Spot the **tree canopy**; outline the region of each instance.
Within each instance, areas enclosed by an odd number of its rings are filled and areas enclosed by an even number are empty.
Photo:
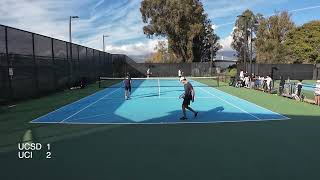
[[[246,41],[247,43],[251,33],[250,34],[251,30],[254,34],[255,33],[257,29],[257,23],[256,25],[257,18],[251,10],[247,10],[242,13],[242,15],[237,18],[235,25],[235,27],[232,34],[233,40],[231,46],[236,52],[236,54],[239,60],[244,61],[244,59],[248,59],[249,55],[248,47],[247,49],[246,46]],[[252,37],[254,43],[254,37]]]
[[[157,52],[151,54],[151,55],[146,62],[149,63],[177,63],[177,58],[173,56],[175,55],[169,53],[168,48],[167,42],[165,41],[158,41],[158,42],[154,50]]]
[[[212,52],[215,57],[216,52],[219,50],[220,46],[218,42],[219,38],[214,32],[211,22],[208,18],[204,11],[203,4],[198,0],[142,0],[140,9],[142,16],[142,21],[148,25],[143,27],[144,34],[151,38],[154,36],[166,37],[168,41],[168,51],[173,54],[178,60],[183,62],[204,61],[208,61],[211,57]]]
[[[262,16],[258,18],[259,26],[258,25],[256,45],[257,62],[262,63],[290,63],[291,59],[288,55],[288,49],[284,44],[285,38],[287,33],[295,28],[295,26],[288,12],[284,11],[285,12],[278,13],[268,18],[265,18]]]
[[[285,46],[289,49],[290,53],[290,55],[292,58],[293,63],[320,63],[320,21],[312,21],[310,22],[305,24],[300,27],[298,27],[294,29],[287,33],[285,41]]]

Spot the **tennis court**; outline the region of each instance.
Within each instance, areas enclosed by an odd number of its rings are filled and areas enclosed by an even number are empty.
[[[133,80],[132,96],[130,100],[125,100],[124,95],[123,84],[119,78],[118,82],[96,93],[60,108],[32,121],[32,123],[55,123],[78,124],[149,124],[204,123],[231,122],[256,121],[275,120],[284,120],[289,118],[237,97],[230,95],[215,88],[202,83],[196,78],[189,79],[193,86],[196,92],[195,102],[190,106],[200,113],[195,119],[191,112],[187,112],[188,120],[182,121],[178,119],[182,116],[181,108],[182,100],[178,98],[184,91],[183,86],[177,78],[137,78]]]

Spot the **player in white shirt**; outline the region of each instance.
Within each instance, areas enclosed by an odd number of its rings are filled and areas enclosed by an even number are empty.
[[[244,74],[243,70],[241,70],[239,76],[240,80],[244,81]]]
[[[314,92],[315,96],[315,104],[319,106],[320,106],[320,80],[317,80],[316,83],[315,94]]]
[[[147,72],[147,78],[149,78],[150,77],[152,73],[151,74],[150,68],[148,68],[146,74]]]
[[[245,78],[244,76],[245,87],[248,88],[249,86],[249,77],[247,75]]]
[[[266,81],[267,85],[267,89],[270,93],[271,92],[272,86],[272,78],[269,76],[267,76]]]

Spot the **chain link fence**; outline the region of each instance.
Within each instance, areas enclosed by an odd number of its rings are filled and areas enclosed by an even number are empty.
[[[146,77],[146,72],[149,68],[153,77],[177,77],[179,68],[182,71],[184,76],[212,76],[218,73],[213,63],[181,63],[175,64],[137,63],[124,54],[112,54],[75,44],[71,44],[67,42],[26,31],[6,26],[0,25],[0,103],[45,95],[52,92],[76,86],[80,80],[84,80],[89,83],[98,80],[100,76],[109,77],[124,77],[128,72],[133,77]]]
[[[67,42],[37,34],[9,27],[0,25],[0,102],[6,102],[13,100],[28,98],[46,94],[74,86],[82,79],[91,82],[97,80],[99,76],[111,76],[113,73],[113,61],[117,60],[112,54],[103,52],[76,44],[71,44]]]
[[[119,58],[119,60],[115,61],[118,64],[114,64],[115,69],[115,73],[113,77],[124,77],[125,74],[129,72],[132,77],[146,77],[147,71],[149,68],[151,73],[151,77],[178,77],[178,71],[181,70],[184,76],[191,76],[195,77],[200,76],[200,77],[211,76],[215,75],[220,71],[211,63],[136,63],[126,56],[123,58]],[[117,55],[120,57],[122,55]],[[125,59],[125,61],[122,60]]]
[[[241,70],[246,71],[250,74],[252,73],[259,76],[265,76],[269,75],[273,76],[273,78],[277,80],[280,79],[280,75],[281,76],[286,79],[291,78],[289,79],[300,80],[309,80],[316,79],[315,75],[314,75],[316,70],[315,65],[311,64],[251,64],[253,65],[247,64],[246,66],[242,64],[238,64],[237,68],[239,73]]]

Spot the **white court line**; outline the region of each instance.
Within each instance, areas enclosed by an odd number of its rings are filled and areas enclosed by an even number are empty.
[[[258,105],[249,101],[238,97],[230,94],[226,92],[220,90],[216,88],[211,87],[207,85],[197,81],[194,81],[205,86],[209,88],[215,89],[214,90],[219,92],[223,94],[226,94],[233,97],[246,102],[252,104],[253,104],[258,107],[260,107],[260,108],[270,112],[278,115],[282,117],[284,118],[282,119],[292,119],[288,117],[276,112],[270,110],[264,107]]]
[[[101,100],[117,91],[118,91],[122,88],[119,88],[107,94],[94,102],[85,107],[73,114],[61,121],[58,123],[62,123],[67,120],[79,113],[93,105]]]
[[[258,107],[260,107],[260,108],[273,113],[283,117],[283,118],[288,119],[292,119],[290,118],[285,116],[279,113],[275,112],[263,107],[251,102],[246,100],[232,95],[228,93],[222,91],[215,88],[212,88],[215,90],[228,95],[235,97],[242,100],[243,101],[253,104]]]
[[[41,116],[29,122],[30,123],[38,123],[36,122],[32,122],[35,121],[46,116],[56,112],[66,107],[67,106],[74,104],[81,101],[85,99],[93,96],[98,94],[99,93],[103,93],[101,92],[106,91],[106,89],[105,89],[98,91],[88,96],[86,96],[80,99],[69,104],[63,106],[57,109],[55,109],[55,110]],[[118,85],[116,84],[120,84],[118,83],[113,85],[113,86]],[[58,122],[53,122],[55,123],[59,123],[60,121]]]
[[[211,121],[203,122],[189,121],[171,122],[154,122],[150,123],[142,122],[136,122],[120,123],[116,123],[108,122],[104,123],[86,122],[64,122],[61,124],[70,124],[77,125],[75,124],[82,125],[170,125],[189,124],[209,124],[228,123],[234,123],[253,122],[259,122],[274,121],[278,121],[289,120],[286,118],[284,119],[274,119],[248,120],[239,120],[221,121]],[[35,122],[38,123],[46,123],[44,122]]]
[[[262,120],[260,118],[252,114],[237,106],[227,101],[226,100],[219,97],[213,94],[206,90],[205,90],[201,87],[199,87],[201,90],[219,99],[222,101],[223,101],[228,104],[246,113],[255,118],[259,120]]]
[[[158,97],[131,97],[131,100],[136,99],[158,99]],[[216,99],[216,97],[210,96],[208,97],[195,97],[195,99]],[[179,99],[179,97],[170,97],[162,96],[161,99]],[[123,100],[124,102],[124,98],[105,98],[103,99],[110,100]]]
[[[77,121],[81,120],[88,119],[101,116],[110,115],[113,113],[103,113],[105,114],[100,114],[96,115],[83,117],[73,120],[73,121]]]

